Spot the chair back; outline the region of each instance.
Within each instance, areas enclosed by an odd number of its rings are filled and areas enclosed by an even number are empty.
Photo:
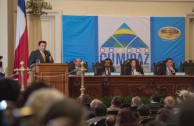
[[[166,66],[165,61],[159,61],[161,62],[154,63],[154,74],[156,75],[158,70],[160,69],[158,68],[165,67]]]
[[[96,75],[99,69],[103,69],[104,66],[104,62],[97,62],[94,64],[93,62],[92,66],[92,69],[95,75]]]
[[[121,64],[121,75],[124,75],[125,71],[130,67],[130,59],[127,60],[122,63]]]
[[[75,65],[76,64],[72,61],[68,63],[67,61],[68,65],[68,70],[71,71],[72,69]]]
[[[193,60],[188,60],[190,61],[186,61],[182,63],[182,61],[180,65],[181,65],[181,72],[185,72],[185,74],[192,75],[194,75],[194,64]]]

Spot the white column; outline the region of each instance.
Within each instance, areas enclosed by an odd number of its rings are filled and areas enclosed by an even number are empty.
[[[5,69],[8,65],[8,13],[7,8],[8,4],[8,0],[0,0],[0,55],[4,56],[3,57],[3,66]]]

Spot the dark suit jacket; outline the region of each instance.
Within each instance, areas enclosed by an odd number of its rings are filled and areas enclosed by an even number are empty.
[[[70,67],[69,65],[69,71],[71,75],[76,75],[76,71],[73,70],[77,69],[75,67],[75,65],[71,65]]]
[[[150,104],[146,104],[149,106],[150,110],[156,110],[156,111],[164,106],[159,103],[148,103]]]
[[[103,75],[104,74],[106,70],[104,66],[102,69],[98,69],[95,74],[96,75]],[[114,67],[110,67],[110,72],[114,72]],[[110,76],[110,73],[109,74]]]
[[[97,122],[103,119],[105,120],[107,117],[108,116],[97,116],[93,118],[92,118],[88,120],[87,119],[88,126],[92,125],[90,124],[93,123]]]
[[[126,68],[124,71],[124,75],[132,75],[132,71],[131,66],[130,68]],[[143,69],[141,67],[138,69],[135,70],[141,74],[144,74]]]
[[[166,75],[166,66],[164,67],[160,67],[157,72],[157,75]],[[177,71],[177,69],[173,67],[173,68],[175,71],[176,73]],[[175,73],[171,73],[174,75],[175,75]]]
[[[0,78],[1,78],[5,77],[5,73],[0,72]]]
[[[36,63],[36,60],[40,60],[40,63],[52,63],[55,61],[51,60],[50,62],[49,57],[50,56],[51,56],[50,52],[46,51],[47,50],[44,51],[46,59],[46,62],[44,62],[43,58],[40,51],[39,50],[38,48],[36,51],[32,51],[28,60],[28,67],[29,67],[34,63]]]

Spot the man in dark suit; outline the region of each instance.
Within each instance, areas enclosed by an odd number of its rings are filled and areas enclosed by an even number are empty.
[[[81,75],[81,70],[80,72],[81,66],[81,59],[80,58],[76,58],[74,62],[70,63],[69,64],[69,70],[70,74],[75,75]]]
[[[34,63],[52,63],[54,62],[50,52],[46,50],[46,41],[39,41],[38,46],[40,47],[36,50],[31,52],[30,56],[28,60],[28,67],[29,67]]]
[[[166,65],[159,68],[157,72],[157,75],[175,75],[175,74],[177,70],[173,65],[173,59],[171,58],[167,58],[165,62]]]
[[[97,104],[94,109],[94,111],[95,117],[88,120],[87,121],[88,125],[94,124],[101,120],[104,120],[104,124],[105,124],[105,120],[107,116],[106,117],[107,113],[107,109],[106,105],[105,105],[102,103],[98,104]]]
[[[112,71],[113,73],[114,71],[114,67],[112,67],[112,60],[108,58],[107,57],[104,61],[104,65],[103,63],[104,66],[100,69],[97,70],[97,73],[94,74],[98,75],[110,75]]]
[[[150,103],[147,105],[150,107],[151,111],[156,111],[162,107],[164,106],[160,104],[161,96],[161,94],[156,92],[152,94],[150,98]]]

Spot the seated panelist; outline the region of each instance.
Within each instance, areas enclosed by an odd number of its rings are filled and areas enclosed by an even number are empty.
[[[143,69],[140,64],[138,60],[136,59],[132,59],[129,65],[131,65],[129,67],[125,69],[124,75],[143,75],[144,74]]]
[[[38,46],[39,46],[37,50],[31,52],[30,56],[28,60],[28,66],[29,68],[32,64],[37,63],[53,63],[54,61],[52,57],[50,52],[46,50],[46,41],[39,41]]]
[[[165,62],[165,66],[164,67],[160,67],[157,72],[157,75],[175,75],[175,74],[177,70],[173,65],[173,59],[171,58],[167,58]]]
[[[81,75],[81,70],[80,72],[81,66],[81,59],[80,58],[76,58],[73,65],[69,66],[69,70],[70,74],[75,75]]]
[[[114,72],[114,67],[112,65],[112,60],[108,58],[107,57],[104,61],[104,63],[102,69],[98,69],[96,75],[111,75],[111,72]]]

